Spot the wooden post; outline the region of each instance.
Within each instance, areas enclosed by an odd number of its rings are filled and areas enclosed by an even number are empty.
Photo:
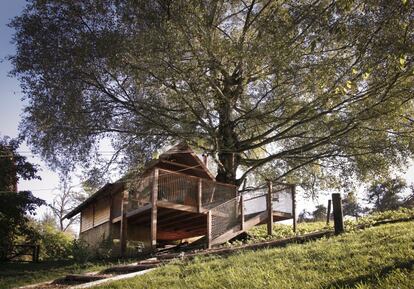
[[[151,230],[150,234],[151,236],[151,246],[152,250],[156,250],[157,232],[157,206],[158,190],[159,170],[160,169],[155,169],[154,172],[152,191],[151,198]]]
[[[36,245],[36,251],[35,262],[39,262],[40,249],[40,245]]]
[[[292,186],[292,208],[293,226],[293,232],[297,233],[296,232],[297,228],[296,209],[296,186],[294,183]]]
[[[110,208],[109,225],[109,232],[108,234],[111,241],[112,243],[113,237],[112,239],[113,234],[113,230],[114,224],[112,223],[113,215],[113,195],[111,194],[109,198]]]
[[[80,213],[80,217],[79,224],[80,224],[79,231],[79,237],[82,232],[82,221],[83,217],[82,219],[83,214],[82,210]]]
[[[197,202],[198,212],[200,213],[202,209],[202,181],[201,177],[198,181],[198,189]]]
[[[268,182],[268,186],[267,203],[268,218],[267,227],[267,231],[268,235],[272,235],[273,231],[273,227],[272,229],[273,223],[273,215],[272,196],[272,190],[273,192],[272,184],[269,180]]]
[[[36,262],[36,256],[37,246],[35,245],[30,246],[32,247],[32,262]]]
[[[92,206],[92,227],[95,227],[95,203],[93,203]]]
[[[210,209],[207,213],[207,233],[206,237],[207,241],[207,249],[211,249],[212,233],[212,218],[211,211]]]
[[[128,201],[128,191],[124,191],[121,206],[121,214],[120,235],[120,254],[122,258],[126,255],[127,243],[127,217],[126,217]]]
[[[244,221],[244,198],[243,194],[240,195],[240,199],[241,215],[241,230],[243,230],[243,232],[245,228]]]
[[[331,205],[332,201],[330,200],[328,200],[327,215],[326,219],[326,223],[327,227],[329,225],[331,210]]]
[[[341,197],[339,193],[334,193],[333,192],[332,197],[333,214],[334,220],[335,234],[339,234],[344,232],[343,216],[342,207],[342,202]]]

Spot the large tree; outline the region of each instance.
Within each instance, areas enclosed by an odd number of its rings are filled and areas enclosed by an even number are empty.
[[[41,154],[53,167],[67,167],[75,163],[87,164],[97,156],[96,149],[100,140],[110,138],[116,151],[115,156],[132,165],[149,158],[155,150],[168,143],[182,140],[210,154],[218,165],[217,180],[239,185],[251,173],[272,173],[267,178],[278,179],[291,175],[307,182],[306,176],[327,174],[367,177],[372,173],[385,174],[390,166],[404,163],[414,150],[413,133],[413,5],[407,1],[350,0],[344,1],[313,0],[187,1],[158,0],[148,1],[93,1],[32,0],[10,25],[16,29],[15,40],[17,51],[13,57],[14,73],[20,79],[27,101],[21,129],[34,151]],[[235,176],[238,169],[243,173]]]
[[[17,183],[19,179],[23,179],[27,180],[39,178],[37,175],[37,166],[27,162],[26,158],[17,152],[20,142],[19,140],[6,137],[0,138],[0,261],[7,260],[13,256],[13,243],[20,239],[19,241],[33,242],[35,238],[36,233],[30,225],[30,215],[35,215],[37,207],[45,204],[44,200],[34,197],[30,191],[17,191]]]

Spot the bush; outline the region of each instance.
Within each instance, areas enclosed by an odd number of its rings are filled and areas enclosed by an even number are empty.
[[[94,257],[93,250],[92,250],[87,242],[81,239],[74,239],[72,243],[72,255],[75,261],[75,262],[83,264],[87,262]]]
[[[109,238],[104,238],[100,243],[96,249],[95,252],[95,257],[98,259],[106,259],[112,257],[113,247],[113,241]]]
[[[62,260],[69,259],[71,255],[72,251],[72,243],[73,237],[67,233],[62,232],[51,226],[48,225],[43,227],[40,233],[40,240],[39,245],[41,246],[40,253],[40,260]]]

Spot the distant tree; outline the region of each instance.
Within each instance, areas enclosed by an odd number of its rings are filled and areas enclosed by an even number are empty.
[[[20,141],[5,137],[0,140],[0,260],[7,260],[13,244],[18,238],[24,241],[32,242],[34,238],[35,233],[29,223],[29,216],[34,215],[37,207],[45,204],[44,200],[34,197],[30,191],[24,191],[16,192],[16,185],[19,179],[24,179],[26,180],[40,178],[36,175],[37,171],[36,166],[26,161],[26,157],[20,155],[17,151]]]
[[[70,167],[80,163],[90,167],[91,160],[101,157],[96,151],[102,138],[110,137],[115,151],[110,161],[118,160],[139,167],[158,149],[175,141],[185,141],[196,148],[208,153],[218,166],[216,180],[241,185],[247,176],[267,173],[272,180],[290,177],[311,182],[307,175],[310,170],[318,177],[336,170],[344,175],[349,174],[365,178],[380,174],[387,174],[391,166],[402,164],[413,155],[412,129],[414,105],[413,80],[413,58],[414,41],[412,25],[413,6],[411,1],[298,1],[240,0],[170,1],[160,0],[146,1],[118,0],[96,1],[32,0],[10,24],[15,30],[16,54],[10,58],[15,68],[11,71],[21,82],[27,101],[20,129],[30,145],[53,167]]]
[[[47,210],[47,211],[43,213],[39,221],[42,225],[53,226],[57,228],[58,228],[58,224],[57,224],[55,216],[51,211],[52,210]]]
[[[354,217],[358,218],[363,211],[362,207],[359,205],[358,200],[354,192],[350,192],[342,199],[343,211],[343,215],[353,216]]]
[[[409,208],[414,208],[414,183],[410,185],[410,193],[403,201],[403,206]]]
[[[399,208],[403,203],[401,195],[407,186],[405,181],[401,178],[397,177],[398,178],[390,178],[385,180],[379,181],[373,183],[368,190],[367,195],[367,199],[370,204],[373,205],[373,210],[378,211],[394,210]]]
[[[324,205],[320,204],[318,205],[317,205],[315,210],[312,213],[313,220],[318,221],[322,221],[326,220],[327,213],[327,209]]]
[[[73,186],[69,185],[69,180],[63,180],[59,188],[58,187],[58,192],[55,196],[52,202],[49,206],[51,209],[53,214],[57,220],[59,230],[63,232],[67,230],[74,223],[78,222],[79,218],[64,219],[65,216],[84,200],[84,194],[82,194],[73,190]]]

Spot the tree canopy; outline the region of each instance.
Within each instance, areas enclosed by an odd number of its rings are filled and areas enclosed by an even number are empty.
[[[32,0],[10,24],[15,30],[16,54],[10,57],[14,65],[13,74],[19,77],[27,102],[21,127],[22,132],[35,152],[39,153],[54,167],[68,167],[75,163],[87,164],[100,155],[96,149],[100,140],[110,138],[115,151],[114,157],[131,166],[151,157],[152,153],[164,145],[177,141],[184,141],[213,157],[218,166],[217,180],[239,185],[251,173],[262,174],[274,180],[293,176],[297,182],[312,182],[314,175],[369,177],[386,173],[391,166],[404,164],[414,151],[413,132],[413,5],[407,1],[350,0],[224,1],[217,0],[187,1],[158,0],[152,1],[93,1]]]

